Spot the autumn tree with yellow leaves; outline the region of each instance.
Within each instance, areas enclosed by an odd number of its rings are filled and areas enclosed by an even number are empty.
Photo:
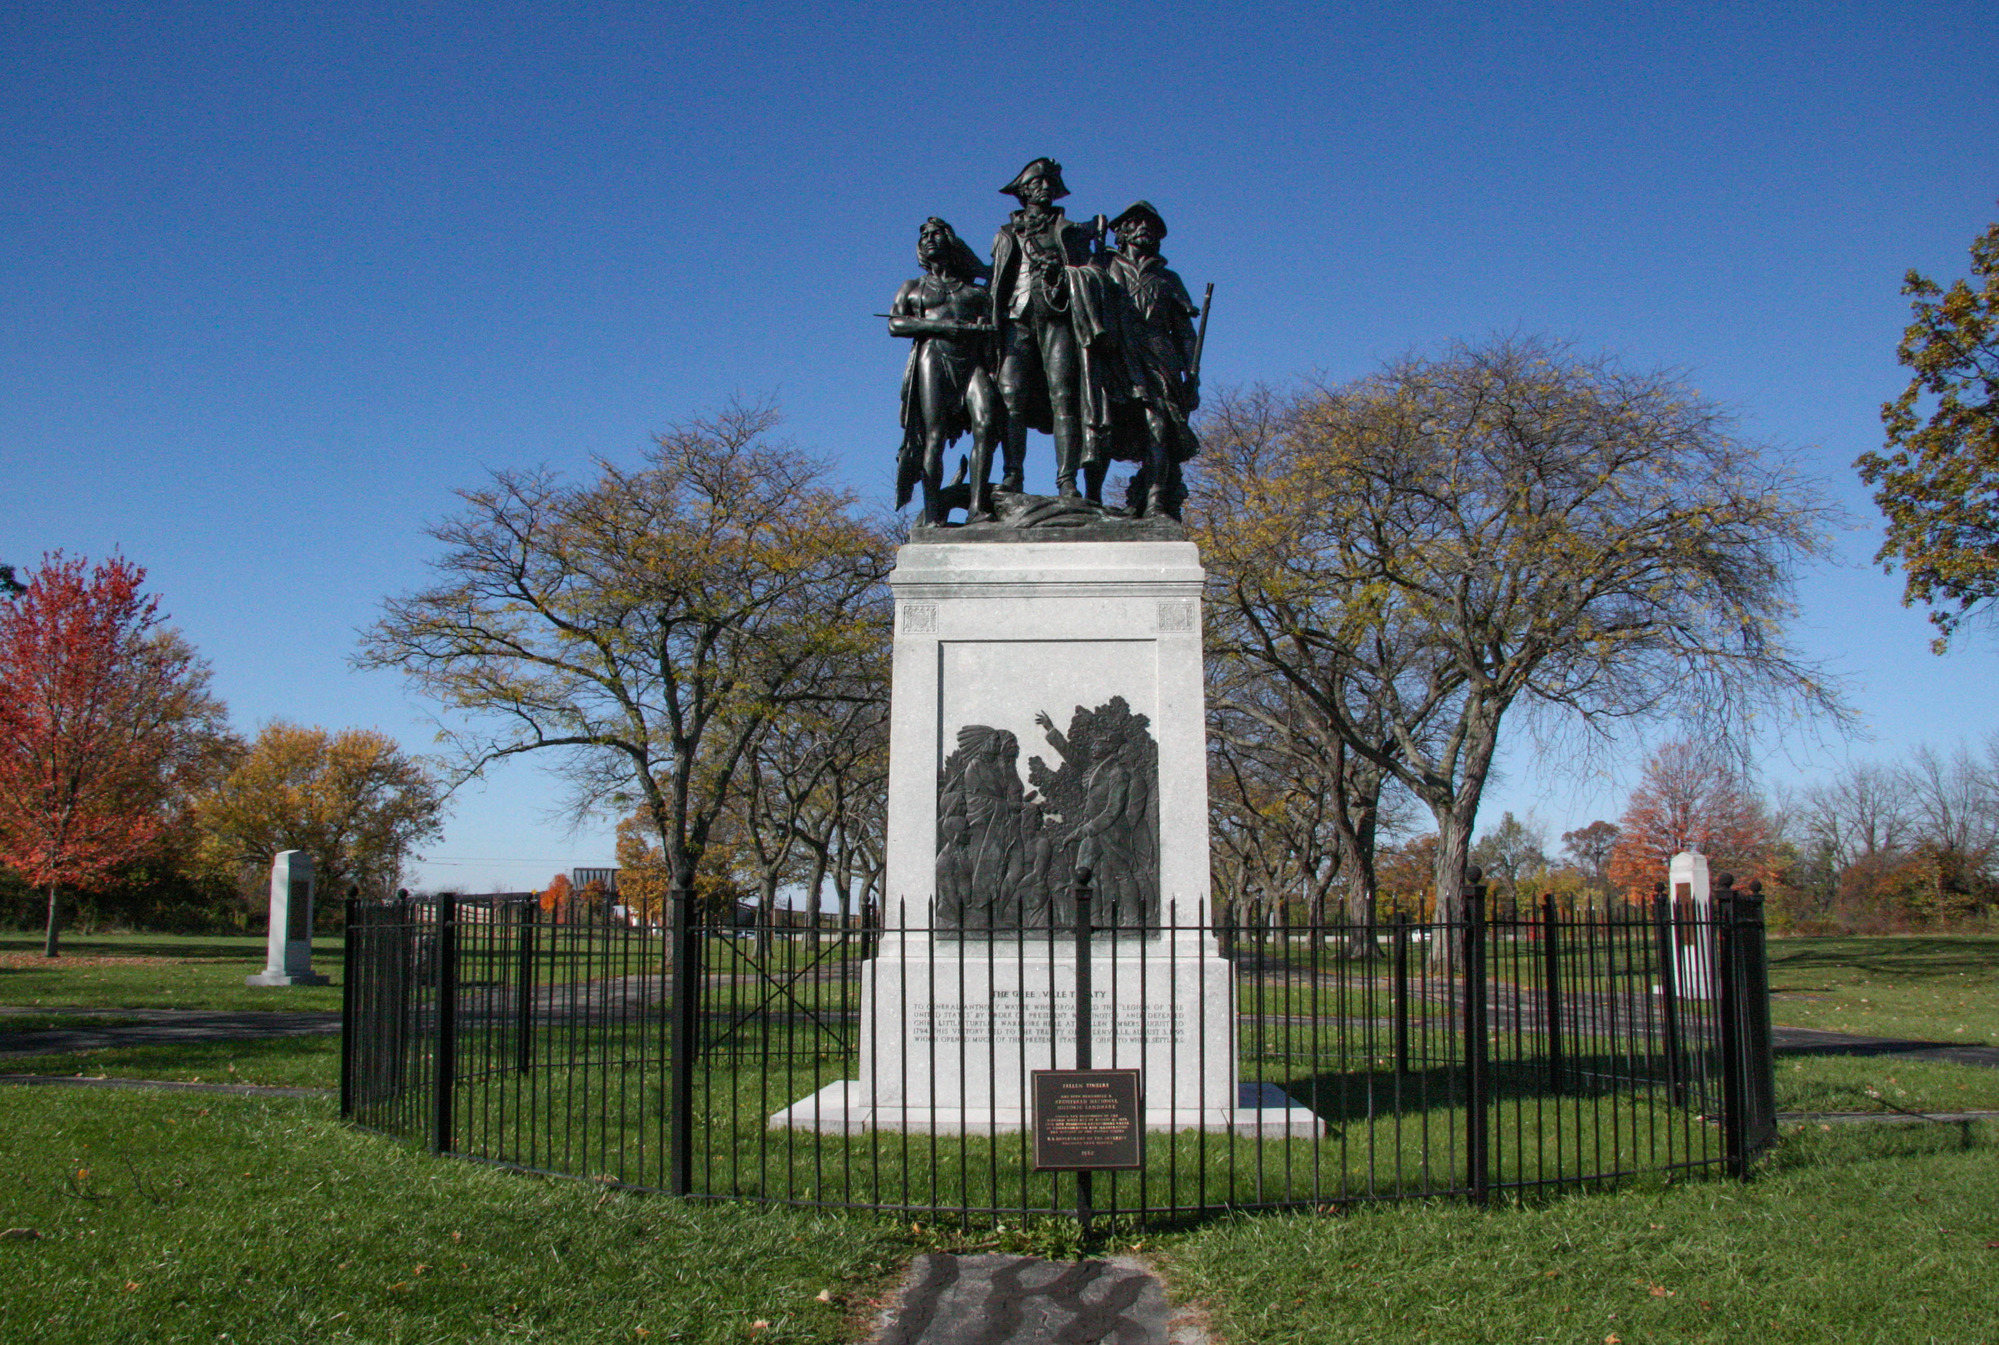
[[[758,736],[773,718],[842,694],[816,675],[830,662],[863,657],[880,635],[865,611],[878,601],[892,551],[885,529],[859,514],[852,494],[828,485],[830,466],[776,437],[777,413],[764,406],[734,406],[667,430],[635,468],[599,461],[594,480],[572,485],[550,471],[496,472],[488,484],[460,493],[465,507],[431,533],[443,546],[432,587],[390,601],[364,642],[363,666],[400,668],[412,686],[446,708],[446,731],[465,773],[528,754],[547,759],[567,777],[576,815],[641,816],[673,888],[693,889],[710,842]]]
[[[446,803],[445,790],[427,765],[380,731],[353,728],[336,731],[282,722],[267,724],[225,777],[196,797],[193,812],[203,858],[214,868],[250,872],[246,889],[261,908],[262,877],[276,853],[298,849],[312,855],[327,903],[353,885],[374,899],[391,894],[418,846],[440,834]]]
[[[1818,490],[1775,452],[1740,438],[1725,413],[1668,374],[1637,371],[1539,339],[1503,338],[1398,361],[1363,379],[1224,401],[1207,422],[1195,505],[1223,658],[1253,664],[1298,692],[1292,731],[1330,754],[1335,744],[1376,767],[1429,809],[1437,829],[1434,880],[1442,915],[1455,915],[1476,813],[1508,715],[1524,706],[1603,738],[1629,720],[1695,716],[1720,739],[1742,742],[1751,716],[1776,709],[1842,716],[1837,691],[1785,641],[1793,569],[1822,551],[1829,510]]]

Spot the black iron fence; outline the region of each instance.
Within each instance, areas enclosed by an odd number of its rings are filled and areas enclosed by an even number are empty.
[[[1459,919],[1359,925],[1215,922],[1168,910],[1148,928],[1092,927],[1085,885],[1078,929],[942,935],[899,907],[869,928],[771,930],[689,923],[683,929],[550,923],[531,897],[451,897],[349,906],[341,1108],[353,1122],[475,1160],[692,1196],[899,1210],[918,1217],[992,1221],[1077,1211],[1153,1221],[1228,1208],[1309,1207],[1414,1195],[1490,1195],[1603,1184],[1645,1173],[1746,1173],[1776,1135],[1761,898],[1722,884],[1709,907],[1574,915],[1554,909],[1494,914],[1472,886]],[[1091,1173],[1036,1168],[1032,1075],[1082,1066],[1139,1072],[1137,1167]]]

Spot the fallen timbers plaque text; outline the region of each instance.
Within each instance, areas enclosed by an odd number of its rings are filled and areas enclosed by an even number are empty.
[[[1133,1069],[1039,1070],[1032,1072],[1033,1129],[1036,1170],[1078,1171],[1108,1169],[1139,1169],[1142,1165],[1142,1145],[1140,1071]]]

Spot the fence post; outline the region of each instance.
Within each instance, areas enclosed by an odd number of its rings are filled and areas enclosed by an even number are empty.
[[[1744,1076],[1744,1113],[1743,1136],[1745,1165],[1774,1145],[1777,1136],[1774,1091],[1774,1061],[1762,888],[1760,880],[1751,880],[1747,892],[1737,893],[1738,963],[1742,976],[1738,1003],[1744,1034],[1741,1059]]]
[[[358,888],[350,887],[344,903],[343,920],[342,1007],[340,1087],[340,1114],[343,1119],[351,1119],[354,1112],[354,1092],[355,1056],[358,1048],[356,971],[359,964],[357,922],[359,909]]]
[[[1748,1177],[1748,1155],[1746,1145],[1746,1074],[1744,1062],[1743,999],[1740,968],[1741,953],[1732,873],[1718,875],[1710,903],[1716,928],[1717,968],[1722,1059],[1722,1125],[1724,1158],[1730,1172],[1742,1180]]]
[[[1398,1078],[1406,1077],[1409,1072],[1409,979],[1408,975],[1409,919],[1406,912],[1398,910],[1395,917],[1393,940],[1393,1009],[1395,1068]]]
[[[1479,867],[1467,869],[1461,905],[1464,919],[1463,946],[1464,1007],[1467,1105],[1467,1161],[1470,1198],[1477,1205],[1488,1202],[1490,1165],[1488,1113],[1489,1095],[1487,1025],[1487,990],[1485,982],[1485,888]]]
[[[533,1004],[537,901],[530,900],[520,906],[521,915],[517,957],[516,1070],[524,1074],[531,1069],[533,1057]]]
[[[436,1035],[434,1051],[434,1097],[432,1151],[440,1154],[454,1151],[453,1105],[456,1085],[458,970],[457,925],[457,894],[444,893],[437,899],[436,970]]]
[[[1544,1020],[1547,1039],[1548,1083],[1549,1092],[1558,1094],[1562,1091],[1564,1074],[1559,947],[1559,916],[1554,894],[1546,893],[1540,899],[1543,953],[1544,989]]]
[[[1073,903],[1074,907],[1075,986],[1076,1005],[1074,1013],[1076,1038],[1074,1067],[1080,1071],[1093,1067],[1092,1034],[1092,991],[1091,946],[1092,940],[1091,885],[1092,871],[1088,866],[1078,866],[1074,871]],[[1093,1215],[1093,1173],[1086,1169],[1076,1172],[1076,1216],[1082,1235],[1087,1238]]]
[[[692,1193],[693,1063],[698,1032],[697,1009],[698,952],[693,890],[682,886],[672,891],[673,1037],[670,1077],[670,1150],[669,1191],[681,1197]]]
[[[1660,1006],[1668,1092],[1675,1106],[1685,1104],[1677,986],[1678,960],[1674,923],[1674,911],[1663,882],[1655,882],[1652,905],[1658,951]]]

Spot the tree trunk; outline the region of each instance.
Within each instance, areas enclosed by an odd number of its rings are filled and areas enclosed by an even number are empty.
[[[819,947],[822,889],[829,866],[825,847],[815,847],[810,879],[806,888],[808,931],[807,946],[815,950]]]
[[[1335,813],[1335,829],[1340,855],[1340,866],[1347,874],[1346,922],[1351,926],[1349,955],[1370,958],[1377,954],[1376,931],[1378,888],[1375,864],[1380,798],[1386,775],[1378,769],[1347,770],[1344,742],[1335,741],[1345,799]]]
[[[1475,794],[1469,808],[1460,806],[1461,794],[1449,807],[1433,812],[1438,828],[1438,846],[1435,859],[1436,915],[1440,922],[1456,921],[1462,917],[1462,890],[1469,854],[1476,804]]]
[[[759,956],[768,957],[773,946],[776,921],[775,899],[776,881],[774,875],[767,873],[759,878],[757,944]]]
[[[48,891],[48,906],[44,953],[45,958],[59,958],[60,915],[59,890],[58,884],[50,883]]]

